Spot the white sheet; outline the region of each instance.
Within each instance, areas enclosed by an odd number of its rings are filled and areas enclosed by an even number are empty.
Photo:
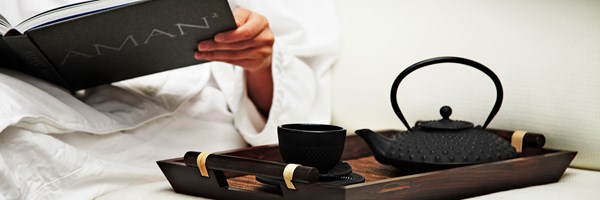
[[[232,122],[234,117],[221,90],[214,79],[210,65],[200,65],[135,79],[119,83],[121,87],[107,86],[88,91],[78,99],[44,82],[37,82],[39,87],[46,87],[51,91],[47,93],[24,82],[36,83],[32,78],[15,73],[0,74],[0,86],[8,86],[7,81],[11,81],[20,86],[11,90],[3,90],[5,104],[0,107],[0,113],[9,115],[0,119],[3,130],[0,135],[0,181],[0,196],[9,199],[71,199],[78,198],[89,199],[109,191],[135,184],[164,179],[154,161],[183,155],[187,150],[208,151],[217,151],[248,146]],[[18,122],[5,129],[9,119],[20,119]],[[224,67],[216,63],[212,63],[218,67]]]
[[[472,198],[468,198],[471,200],[490,200],[521,199],[534,200],[532,199],[549,200],[580,199],[580,200],[589,199],[600,199],[600,171],[587,170],[572,168],[567,168],[567,169],[559,181],[559,182],[550,184],[540,185],[517,189],[499,192]]]

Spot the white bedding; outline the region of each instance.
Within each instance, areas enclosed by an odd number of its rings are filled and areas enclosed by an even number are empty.
[[[233,116],[225,98],[212,77],[211,65],[199,65],[118,83],[122,87],[106,86],[80,94],[78,99],[62,90],[28,76],[4,70],[0,72],[0,98],[4,101],[0,109],[0,113],[7,114],[0,121],[0,199],[90,199],[106,192],[136,184],[154,181],[164,180],[154,161],[183,155],[187,150],[210,151],[217,151],[248,146],[232,122]],[[144,82],[143,87],[137,82]]]
[[[525,199],[531,200],[532,199],[557,200],[572,199],[584,200],[600,199],[600,172],[598,171],[570,168],[567,169],[559,181],[559,182],[550,184],[540,185],[517,189],[499,192],[472,198],[469,200],[476,200]]]

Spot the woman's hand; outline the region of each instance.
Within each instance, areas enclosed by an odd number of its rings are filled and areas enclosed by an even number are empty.
[[[238,28],[234,30],[217,34],[213,40],[202,41],[198,43],[197,51],[193,57],[198,60],[221,61],[240,66],[246,71],[246,77],[248,93],[249,97],[255,104],[263,116],[268,116],[272,101],[273,93],[273,82],[271,72],[271,63],[274,40],[274,35],[270,29],[268,20],[263,16],[243,8],[238,8],[233,13]]]

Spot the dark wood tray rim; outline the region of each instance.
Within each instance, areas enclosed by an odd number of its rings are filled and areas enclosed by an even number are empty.
[[[465,198],[511,189],[549,183],[558,181],[575,156],[578,152],[539,148],[525,148],[521,157],[497,162],[474,165],[407,175],[345,186],[335,186],[316,183],[303,185],[307,192],[301,193],[292,193],[284,191],[278,195],[269,194],[264,196],[259,192],[238,190],[230,187],[221,193],[217,192],[207,195],[186,189],[182,189],[182,185],[193,184],[194,175],[190,173],[199,174],[198,169],[192,169],[184,164],[182,157],[156,161],[176,192],[197,196],[202,196],[211,198],[228,199],[242,198],[247,199],[392,199],[412,199]],[[277,145],[266,145],[221,152],[217,154],[235,156],[259,160],[282,162],[279,156]],[[342,160],[372,156],[364,141],[356,136],[349,136],[346,145],[352,147],[345,150]],[[246,175],[246,174],[224,172],[224,177],[231,178]],[[379,131],[385,135],[397,134],[396,130]],[[190,183],[182,183],[181,176],[189,178]],[[492,176],[485,173],[502,173],[502,175]],[[314,198],[319,194],[328,194],[320,196],[324,198]],[[179,175],[179,180],[172,178]],[[508,132],[503,130],[494,130],[501,132]]]

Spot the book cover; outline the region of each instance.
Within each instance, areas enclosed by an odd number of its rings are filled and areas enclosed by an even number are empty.
[[[0,67],[5,68],[9,68],[15,70],[28,70],[24,72],[27,73],[34,73],[30,71],[24,65],[18,57],[10,48],[6,42],[4,40],[0,39]],[[2,37],[1,35],[0,38]]]
[[[193,56],[198,42],[213,38],[215,34],[226,31],[235,29],[236,25],[227,0],[148,0],[87,15],[76,16],[56,24],[47,25],[31,29],[22,34],[9,33],[5,35],[4,40],[32,71],[38,76],[73,91],[173,69],[198,64],[204,62],[195,60]]]

